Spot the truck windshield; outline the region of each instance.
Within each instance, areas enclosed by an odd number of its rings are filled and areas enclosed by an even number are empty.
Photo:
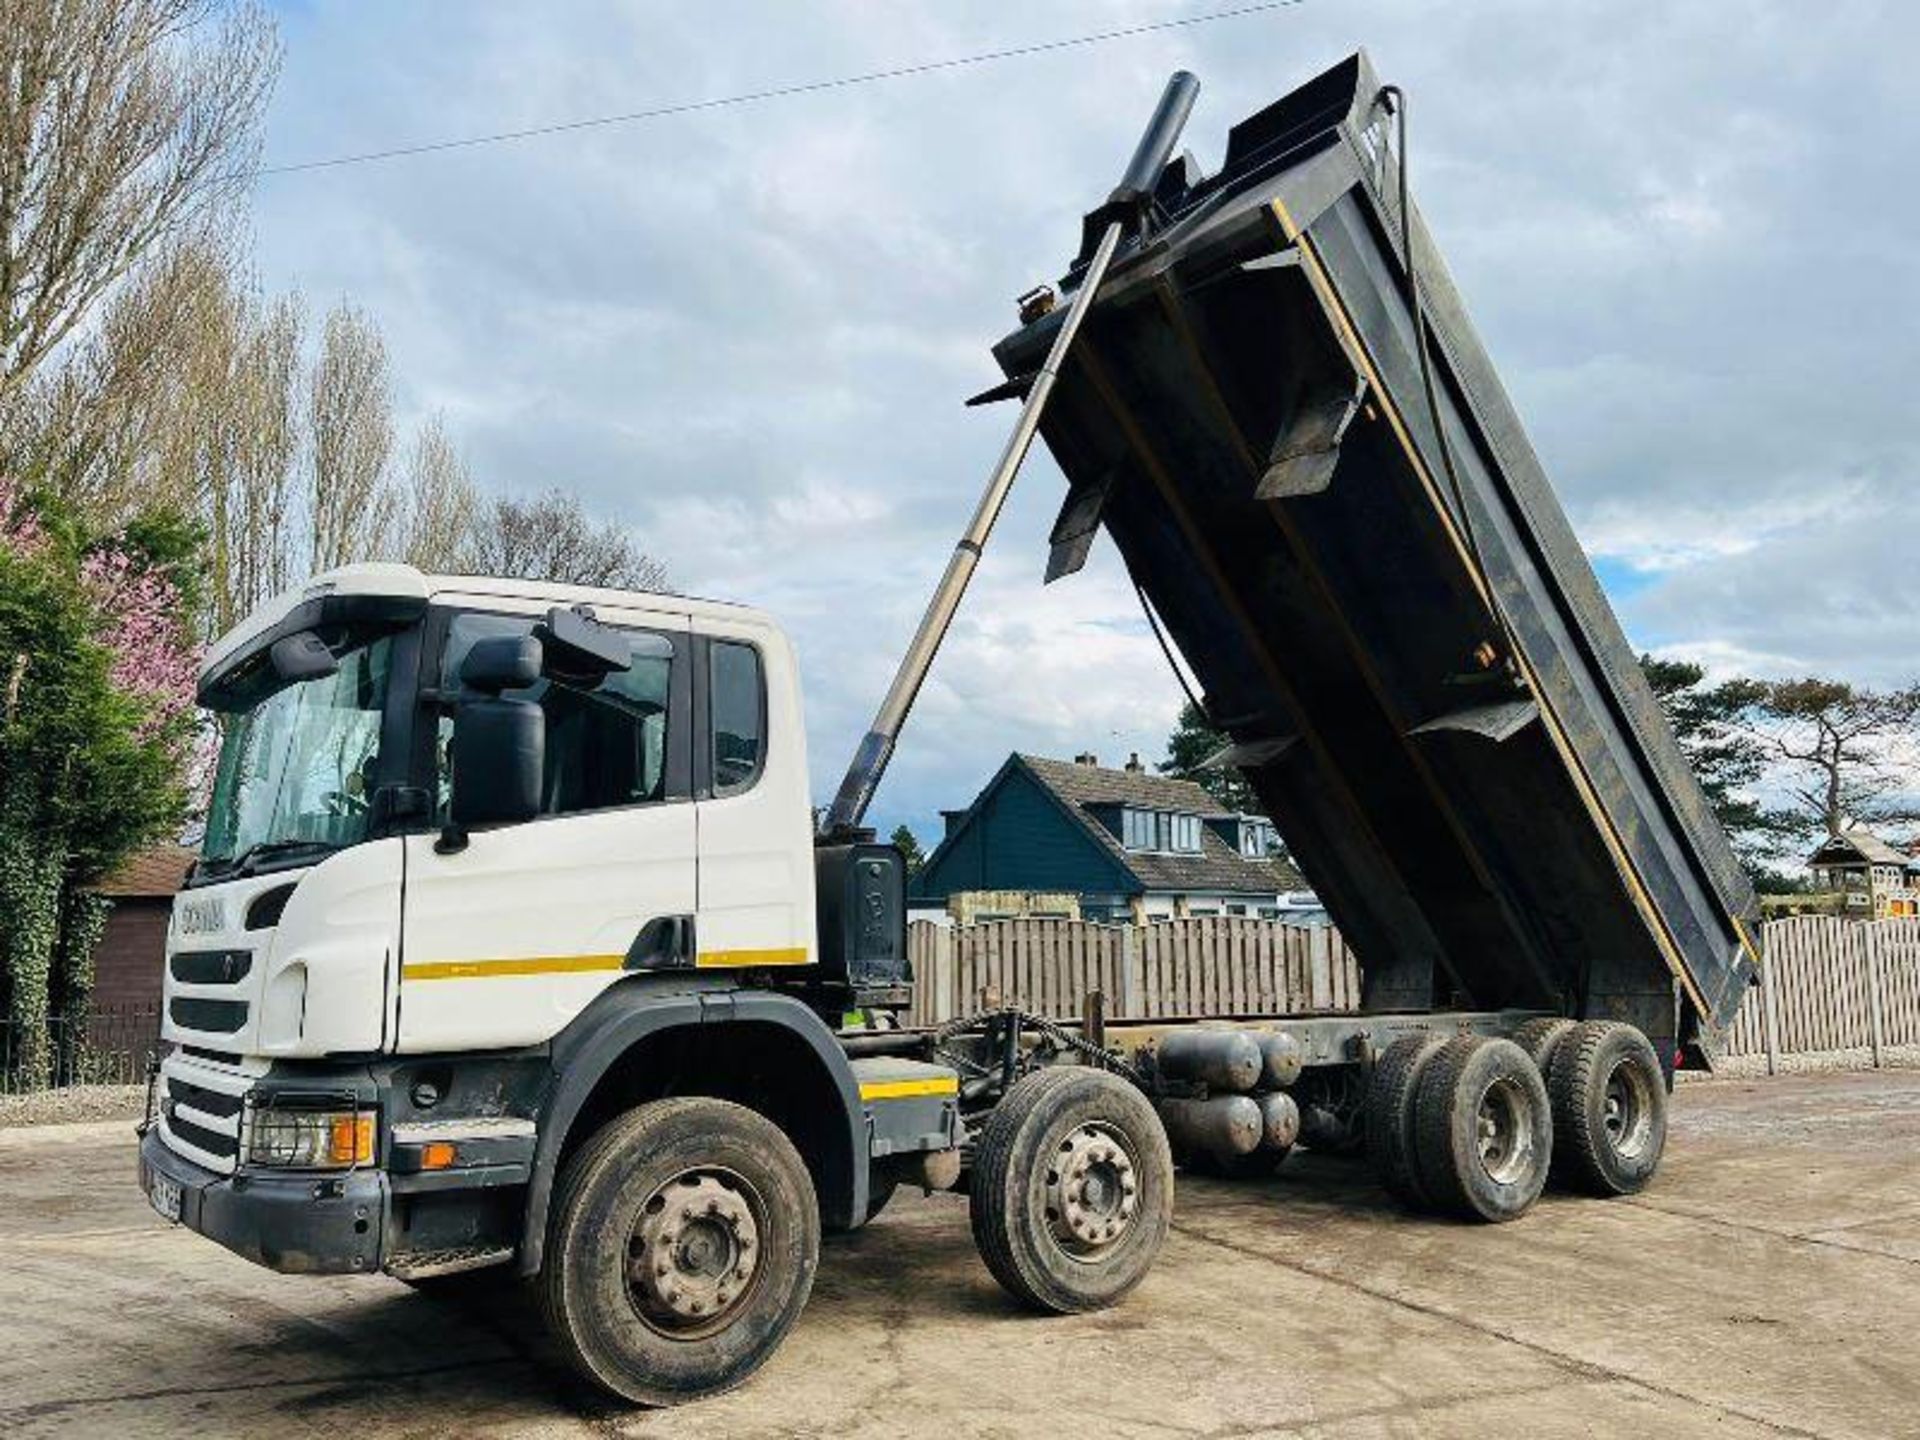
[[[285,685],[244,711],[226,717],[201,854],[203,869],[217,873],[270,853],[333,849],[356,843],[368,834],[370,790],[388,687],[392,639],[384,636],[338,651],[339,669],[331,675]]]

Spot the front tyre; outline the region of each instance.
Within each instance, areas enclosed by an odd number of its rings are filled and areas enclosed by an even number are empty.
[[[1032,1073],[1014,1085],[990,1117],[977,1147],[969,1190],[971,1226],[978,1251],[996,1280],[1011,1294],[1032,1308],[1059,1313],[1086,1312],[1114,1304],[1145,1278],[1170,1227],[1174,1181],[1170,1147],[1161,1121],[1144,1095],[1132,1085],[1108,1073],[1081,1066],[1061,1066]]]
[[[643,1104],[610,1121],[568,1161],[561,1175],[540,1287],[547,1321],[557,1344],[583,1376],[616,1395],[641,1404],[668,1405],[738,1386],[773,1354],[804,1308],[816,1270],[821,1239],[817,1203],[804,1163],[784,1134],[762,1115],[738,1105],[708,1098],[677,1098]]]

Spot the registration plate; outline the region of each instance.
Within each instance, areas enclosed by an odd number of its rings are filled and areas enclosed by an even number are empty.
[[[182,1198],[182,1188],[179,1183],[155,1172],[150,1176],[148,1194],[151,1205],[156,1212],[170,1221],[179,1222],[181,1218]]]

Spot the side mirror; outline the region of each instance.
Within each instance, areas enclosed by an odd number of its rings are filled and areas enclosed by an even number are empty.
[[[536,702],[492,696],[463,697],[456,709],[450,751],[452,778],[449,830],[462,831],[471,826],[522,822],[541,813],[541,791],[544,768],[545,714]]]
[[[631,667],[632,638],[597,620],[587,608],[554,606],[533,632],[542,646],[542,662],[546,674],[572,680],[590,689],[610,674],[627,670]]]
[[[322,678],[336,674],[339,668],[339,661],[320,637],[310,630],[286,635],[274,642],[269,651],[270,662],[277,678],[290,683]]]
[[[496,696],[503,690],[522,688],[534,684],[540,677],[543,659],[541,642],[530,635],[512,636],[485,637],[474,642],[461,663],[460,680],[465,687]]]

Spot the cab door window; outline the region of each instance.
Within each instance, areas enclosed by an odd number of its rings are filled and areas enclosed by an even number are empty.
[[[710,748],[713,793],[720,797],[749,789],[759,775],[764,761],[765,704],[764,683],[759,651],[750,644],[713,639],[709,645],[709,707],[711,719]]]
[[[631,664],[587,688],[544,677],[530,686],[504,692],[507,697],[536,701],[546,717],[545,762],[542,783],[542,812],[551,816],[685,798],[685,783],[673,749],[681,742],[676,699],[677,648],[672,637],[659,632],[630,630]],[[442,652],[440,689],[444,696],[458,692],[460,666],[473,644],[482,638],[530,634],[536,618],[463,612],[451,618]],[[449,750],[453,718],[441,716],[436,751],[439,808],[444,815],[451,793]]]

